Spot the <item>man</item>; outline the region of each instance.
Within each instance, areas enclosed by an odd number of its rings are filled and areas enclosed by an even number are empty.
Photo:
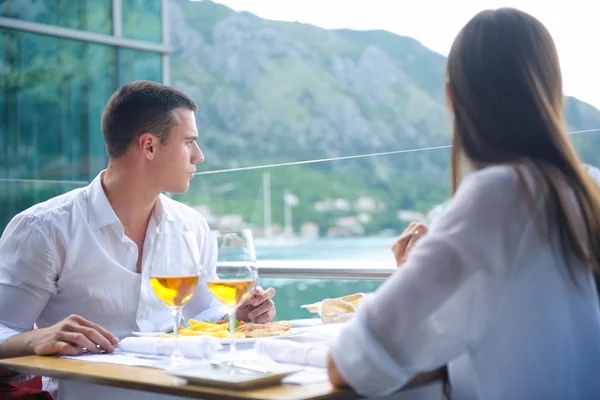
[[[111,353],[118,340],[136,330],[153,331],[167,329],[172,322],[170,311],[155,296],[149,284],[148,254],[158,228],[166,232],[194,231],[201,253],[201,265],[213,268],[216,258],[214,242],[210,238],[209,228],[204,218],[194,210],[161,194],[162,192],[179,193],[187,191],[197,164],[205,160],[196,142],[198,135],[194,114],[199,109],[188,96],[166,85],[147,81],[136,81],[121,87],[109,100],[102,117],[102,129],[109,158],[108,166],[85,188],[77,189],[34,206],[15,216],[6,228],[0,240],[0,358],[29,355],[80,354],[84,347],[95,353],[98,347]],[[272,288],[265,291],[259,286],[237,313],[240,320],[262,323],[271,320],[275,314]],[[184,317],[216,320],[223,318],[220,304],[204,286],[200,285],[191,301],[184,307]],[[30,330],[35,322],[38,329]]]

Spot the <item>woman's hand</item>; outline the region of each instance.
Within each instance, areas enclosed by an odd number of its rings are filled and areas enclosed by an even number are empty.
[[[328,352],[326,362],[328,373],[329,379],[331,383],[334,387],[343,387],[348,385],[344,378],[339,371],[336,366],[331,355],[331,352]]]
[[[400,235],[391,248],[394,254],[398,268],[402,264],[418,240],[428,232],[428,228],[424,223],[412,222],[404,232]]]

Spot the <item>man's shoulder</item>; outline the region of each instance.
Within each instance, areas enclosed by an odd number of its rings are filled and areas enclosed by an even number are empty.
[[[85,187],[81,188],[77,188],[34,205],[17,214],[18,217],[22,217],[38,221],[41,223],[51,222],[53,220],[61,219],[66,216],[69,216],[73,214],[73,208],[81,201],[85,199]]]
[[[176,200],[172,199],[165,195],[161,195],[161,200],[166,210],[178,221],[185,224],[189,224],[193,227],[208,231],[209,227],[206,219],[199,211],[192,207]]]

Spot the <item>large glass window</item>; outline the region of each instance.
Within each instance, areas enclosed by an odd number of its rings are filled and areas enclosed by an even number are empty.
[[[0,109],[3,115],[0,121],[0,176],[8,178],[85,180],[93,176],[106,159],[100,126],[100,120],[104,105],[115,88],[115,49],[108,46],[10,30],[0,30],[0,80],[2,87],[0,93]]]
[[[106,0],[0,0],[0,16],[10,18],[20,19],[28,21],[58,26],[107,34],[111,34],[113,29],[112,22],[112,0]]]
[[[19,179],[88,181],[107,163],[100,124],[103,107],[115,88],[115,49],[109,46],[76,41],[18,31],[0,29],[0,162],[0,179]],[[60,186],[34,186],[11,184],[2,193],[12,199],[1,208],[2,222],[19,211],[58,192],[72,188]]]
[[[31,205],[79,186],[92,179],[106,164],[107,160],[100,124],[102,112],[108,99],[118,84],[116,74],[116,53],[120,52],[119,84],[138,79],[149,79],[161,81],[161,54],[130,50],[118,50],[114,47],[12,30],[0,29],[0,179],[4,179],[0,208],[0,228],[4,226],[13,215]],[[66,184],[42,183],[47,180],[76,181],[80,184]],[[23,179],[43,181],[35,184],[14,181]]]
[[[130,49],[118,49],[119,59],[118,65],[119,71],[119,85],[121,85],[134,80],[150,80],[160,82],[162,81],[162,54]]]
[[[122,0],[122,10],[123,32],[123,37],[157,43],[162,43],[161,7],[161,0]]]

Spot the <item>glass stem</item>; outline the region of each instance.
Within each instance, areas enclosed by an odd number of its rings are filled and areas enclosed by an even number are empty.
[[[235,334],[234,334],[236,327],[235,328],[236,322],[236,309],[232,308],[229,313],[229,328],[231,336],[230,349],[230,363],[233,364],[235,357],[237,349],[236,350]]]
[[[184,356],[180,349],[179,336],[179,326],[181,322],[182,314],[182,307],[174,307],[171,309],[173,318],[173,331],[175,338],[175,343],[173,352],[170,359],[174,362],[178,362],[183,360]]]

